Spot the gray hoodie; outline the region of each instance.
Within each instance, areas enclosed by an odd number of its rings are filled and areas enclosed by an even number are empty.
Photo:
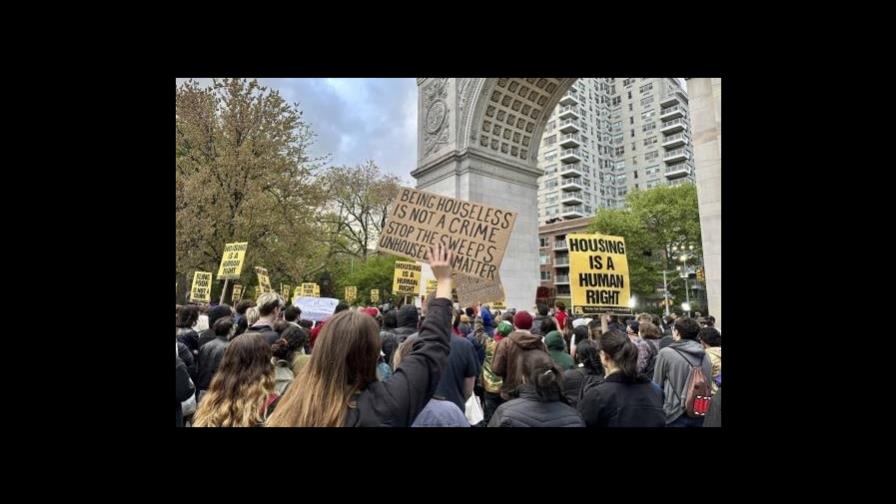
[[[686,394],[685,388],[692,365],[702,364],[704,375],[711,380],[712,367],[710,358],[705,352],[701,344],[694,340],[679,340],[660,350],[656,360],[653,380],[663,391],[665,398],[663,407],[667,424],[677,420],[684,412],[684,401]],[[687,356],[687,361],[679,352]]]

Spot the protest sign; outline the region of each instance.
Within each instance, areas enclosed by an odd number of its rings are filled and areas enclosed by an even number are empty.
[[[624,237],[596,234],[585,234],[575,233],[567,235],[567,245],[569,253],[571,301],[572,306],[585,314],[606,312],[630,313],[629,302],[630,293],[629,276]]]

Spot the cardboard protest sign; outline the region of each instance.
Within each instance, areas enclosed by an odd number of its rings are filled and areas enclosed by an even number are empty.
[[[301,310],[301,318],[306,320],[317,321],[322,321],[332,316],[340,300],[332,298],[309,297],[301,296],[293,299],[293,305],[297,307]]]
[[[259,288],[262,293],[273,292],[268,274],[267,269],[262,267],[254,267],[259,281]]]
[[[495,279],[504,256],[516,218],[516,213],[479,203],[474,203],[409,188],[402,188],[391,206],[378,243],[378,250],[414,260],[424,260],[429,246],[434,246],[441,242],[456,254],[451,269],[457,273],[489,280]]]
[[[242,298],[243,290],[243,286],[240,284],[234,284],[232,295],[232,303],[235,304]]]
[[[571,305],[585,314],[606,312],[630,313],[629,303],[630,293],[629,274],[624,237],[596,234],[567,234],[567,245],[569,253],[570,271]]]
[[[190,301],[199,301],[208,303],[210,302],[210,296],[212,276],[212,272],[206,272],[196,271],[194,274],[190,296]]]
[[[357,298],[357,286],[345,286],[345,300],[350,304],[355,302]]]
[[[455,274],[453,278],[454,285],[457,291],[457,298],[459,303],[463,306],[486,303],[505,299],[505,295],[502,284],[500,280],[500,276],[497,273],[494,280],[486,280],[463,275]]]
[[[422,273],[422,267],[419,263],[402,261],[396,261],[393,279],[393,293],[405,295],[416,295],[420,293],[420,281]]]
[[[370,299],[372,303],[378,303],[380,299],[379,296],[379,289],[371,289],[370,294]]]
[[[217,275],[217,279],[239,279],[245,258],[248,242],[236,242],[226,244]]]

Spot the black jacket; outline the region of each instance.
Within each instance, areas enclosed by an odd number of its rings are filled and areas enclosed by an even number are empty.
[[[545,319],[549,319],[552,317],[547,316],[543,316],[537,313],[533,319],[533,322],[530,331],[532,334],[539,335],[544,335],[541,330],[542,324]]]
[[[185,364],[180,358],[176,357],[176,427],[183,427],[182,401],[187,400],[194,391],[194,387],[190,381],[190,377]]]
[[[213,329],[209,328],[199,334],[198,344],[200,351],[203,346],[207,343],[215,339],[216,337]]]
[[[199,343],[199,335],[192,328],[177,328],[176,334],[177,336],[177,340],[185,344],[194,355],[198,355]]]
[[[408,304],[401,307],[396,315],[397,327],[387,332],[384,336],[382,343],[382,350],[385,355],[386,361],[390,366],[392,363],[392,358],[399,345],[405,341],[410,336],[417,332],[417,328],[419,316],[416,306]]]
[[[519,389],[520,397],[504,403],[498,407],[488,424],[489,427],[584,427],[585,424],[576,409],[559,400],[547,402],[541,400],[530,385],[522,385]]]
[[[197,378],[197,372],[196,359],[188,347],[182,342],[178,341],[177,343],[178,353],[178,357],[183,361],[191,379],[195,382]]]
[[[588,427],[662,427],[666,426],[662,393],[657,385],[644,375],[639,375],[634,378],[627,377],[618,371],[606,377],[601,383],[587,387],[578,405],[578,409]]]
[[[575,367],[575,368],[564,371],[563,378],[563,387],[564,395],[571,406],[576,407],[584,389],[593,384],[603,380],[603,374],[593,374],[588,368],[582,367]]]
[[[270,346],[280,338],[279,332],[278,334],[269,324],[263,324],[250,327],[246,332],[256,332],[262,334]]]
[[[452,315],[452,300],[444,298],[435,298],[430,301],[428,314],[419,335],[411,351],[402,361],[388,380],[371,383],[364,391],[357,395],[354,406],[349,408],[345,423],[346,426],[355,427],[389,426],[398,427],[409,427],[431,398],[435,391],[447,362],[450,346]]]
[[[226,337],[219,337],[201,346],[198,360],[196,388],[201,391],[209,389],[213,377],[219,366],[229,342]]]

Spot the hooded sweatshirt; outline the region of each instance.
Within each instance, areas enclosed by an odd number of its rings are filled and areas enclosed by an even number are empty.
[[[385,355],[385,361],[391,364],[394,353],[400,344],[410,336],[417,332],[418,319],[419,317],[417,309],[414,305],[408,304],[401,307],[396,315],[397,328],[383,335],[382,351]]]
[[[704,375],[711,380],[712,365],[709,356],[704,350],[701,344],[694,340],[680,340],[661,350],[657,357],[653,380],[663,391],[665,398],[663,408],[667,424],[677,420],[684,412],[684,401],[686,397],[685,389],[692,366],[702,365]]]
[[[481,315],[484,330],[487,335],[492,336],[494,335],[494,318],[493,316],[487,307],[482,307],[480,311],[480,317]]]
[[[540,336],[534,335],[525,330],[516,330],[500,341],[496,350],[492,366],[494,374],[503,378],[501,396],[506,400],[512,397],[522,382],[521,369],[521,360],[523,352],[534,351],[548,352]]]
[[[561,370],[567,370],[575,367],[575,363],[569,354],[565,352],[565,343],[563,338],[559,331],[550,331],[545,337],[545,343],[547,346],[548,352],[553,360]]]

